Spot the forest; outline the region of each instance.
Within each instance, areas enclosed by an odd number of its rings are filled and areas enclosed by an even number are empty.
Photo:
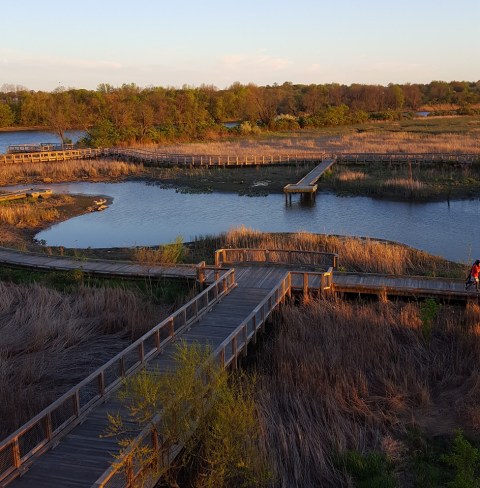
[[[140,87],[134,84],[124,84],[118,87],[102,83],[94,90],[58,87],[54,92],[32,91],[22,86],[5,84],[0,88],[0,128],[41,128],[55,132],[63,141],[67,129],[79,129],[87,132],[83,144],[96,147],[137,143],[155,143],[215,139],[237,132],[244,134],[256,133],[266,129],[275,131],[337,126],[360,123],[370,120],[393,120],[411,116],[418,110],[427,110],[434,115],[462,114],[467,115],[480,113],[480,82],[434,81],[427,84],[391,84],[387,86],[356,84],[295,84],[288,82],[264,86],[236,83],[225,89],[219,89],[210,85],[195,87]],[[233,128],[224,127],[227,121],[243,122]]]

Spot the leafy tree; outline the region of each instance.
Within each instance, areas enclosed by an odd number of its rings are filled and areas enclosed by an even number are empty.
[[[0,127],[9,127],[14,124],[15,117],[13,112],[8,104],[1,102],[0,103]]]

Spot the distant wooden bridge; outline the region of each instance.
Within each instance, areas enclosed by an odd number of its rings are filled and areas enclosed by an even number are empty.
[[[103,149],[96,149],[88,148],[86,149],[77,149],[57,151],[37,151],[39,152],[22,153],[0,154],[0,164],[36,163],[49,162],[56,162],[68,160],[97,158],[103,154]]]
[[[140,467],[128,462],[128,456],[114,460],[113,455],[119,453],[119,447],[113,439],[99,437],[107,428],[107,412],[125,413],[115,394],[124,379],[144,368],[161,372],[171,370],[174,366],[172,359],[174,341],[180,338],[188,343],[210,344],[219,366],[237,368],[238,358],[246,354],[249,343],[255,340],[271,313],[294,293],[366,293],[398,295],[435,296],[447,299],[467,299],[478,295],[465,291],[463,281],[457,280],[386,276],[355,273],[333,273],[338,257],[331,253],[292,251],[276,249],[222,249],[216,252],[215,265],[209,269],[202,263],[188,267],[169,267],[158,276],[204,278],[209,270],[208,286],[193,299],[86,378],[0,443],[0,485],[18,487],[126,487],[147,476]],[[22,258],[22,253],[0,249],[0,259],[3,263],[48,269],[69,269],[73,266],[95,273],[133,277],[151,273],[153,269],[135,264],[94,261],[33,255]],[[135,441],[136,445],[161,446],[161,436],[157,430],[160,420],[160,416],[139,433]],[[153,486],[155,480],[147,480],[146,486]]]
[[[114,157],[119,159],[142,163],[148,166],[209,167],[222,167],[220,168],[277,165],[293,165],[315,163],[335,159],[339,162],[360,164],[371,163],[428,163],[443,162],[463,164],[469,164],[480,161],[480,154],[471,153],[465,154],[445,153],[332,153],[323,151],[317,152],[281,154],[235,155],[201,155],[166,153],[152,150],[123,148],[109,148],[104,150],[104,156]]]
[[[30,163],[49,162],[103,157],[120,159],[143,164],[147,166],[170,167],[219,167],[223,168],[232,167],[266,166],[273,165],[294,165],[316,163],[329,159],[335,159],[339,162],[360,164],[373,163],[429,163],[442,162],[462,164],[468,164],[480,162],[480,154],[470,153],[463,154],[451,153],[346,153],[343,152],[335,153],[322,151],[301,153],[297,152],[284,154],[264,154],[202,155],[171,153],[152,150],[127,148],[87,148],[53,151],[20,152],[9,154],[0,154],[0,164]]]

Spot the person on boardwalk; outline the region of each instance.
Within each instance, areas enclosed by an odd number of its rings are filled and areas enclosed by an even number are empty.
[[[480,260],[476,260],[472,266],[470,270],[469,274],[467,278],[465,287],[467,291],[475,282],[475,288],[478,293],[479,289],[479,285],[480,265]]]

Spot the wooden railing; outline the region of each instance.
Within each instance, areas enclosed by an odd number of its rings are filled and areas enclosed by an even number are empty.
[[[29,163],[62,161],[72,159],[77,159],[96,158],[103,154],[103,149],[98,149],[88,148],[86,149],[77,149],[61,151],[47,151],[27,153],[20,153],[4,154],[0,155],[0,164]]]
[[[258,249],[240,248],[230,249],[226,248],[215,251],[215,266],[231,265],[237,263],[254,263],[299,265],[318,266],[330,266],[336,269],[338,260],[338,254],[325,252],[275,249]]]
[[[105,155],[119,158],[123,158],[148,164],[162,166],[209,167],[228,167],[312,163],[317,163],[327,159],[335,159],[340,162],[356,163],[379,162],[396,162],[400,163],[415,162],[446,162],[469,163],[480,161],[480,154],[468,153],[464,154],[448,153],[332,153],[323,151],[314,153],[312,152],[306,153],[258,155],[201,155],[165,153],[142,149],[109,148],[104,150]]]
[[[282,154],[205,155],[182,154],[158,152],[153,150],[120,148],[87,148],[61,151],[45,151],[39,152],[6,154],[0,155],[0,164],[15,163],[29,163],[67,160],[72,159],[92,158],[102,156],[120,158],[156,166],[203,167],[231,167],[315,163],[328,159],[335,159],[339,162],[356,163],[387,162],[398,163],[417,162],[421,163],[436,162],[453,162],[463,164],[469,164],[475,162],[480,162],[480,154],[470,153],[461,154],[451,153],[334,153],[322,151],[318,152]]]
[[[227,271],[202,292],[125,349],[74,387],[7,438],[0,443],[0,483],[6,483],[14,479],[37,457],[56,443],[76,426],[101,401],[119,387],[123,379],[132,374],[148,361],[155,356],[178,334],[195,322],[223,297],[236,287],[235,271],[232,269]]]
[[[461,154],[455,153],[336,153],[337,162],[358,163],[384,162],[401,163],[416,162],[420,163],[439,162],[471,163],[476,162],[480,162],[480,154],[470,153]]]
[[[267,319],[271,314],[294,290],[303,288],[304,292],[317,291],[326,292],[332,288],[333,267],[326,272],[294,271],[285,273],[279,282],[255,308],[223,342],[217,347],[213,354],[214,358],[222,368],[233,367],[235,370],[238,366],[238,357],[246,355],[248,343],[252,341],[255,342],[258,333],[264,326]],[[97,488],[129,487],[134,485],[137,480],[148,478],[147,472],[150,466],[135,466],[129,460],[133,452],[140,446],[157,450],[160,458],[161,434],[161,412],[142,431],[123,454],[121,459],[117,459],[110,467],[96,482],[93,486]],[[158,459],[159,463],[168,463],[172,461],[181,449],[176,445],[163,459]],[[155,480],[148,484],[148,486],[155,486]],[[295,284],[297,277],[299,284]]]
[[[326,152],[321,152],[313,154],[306,153],[302,154],[248,155],[198,155],[186,154],[164,153],[154,151],[138,149],[110,148],[104,150],[106,155],[119,158],[124,158],[146,164],[162,166],[208,167],[228,167],[251,166],[269,165],[288,164],[295,164],[321,161],[328,156]]]

